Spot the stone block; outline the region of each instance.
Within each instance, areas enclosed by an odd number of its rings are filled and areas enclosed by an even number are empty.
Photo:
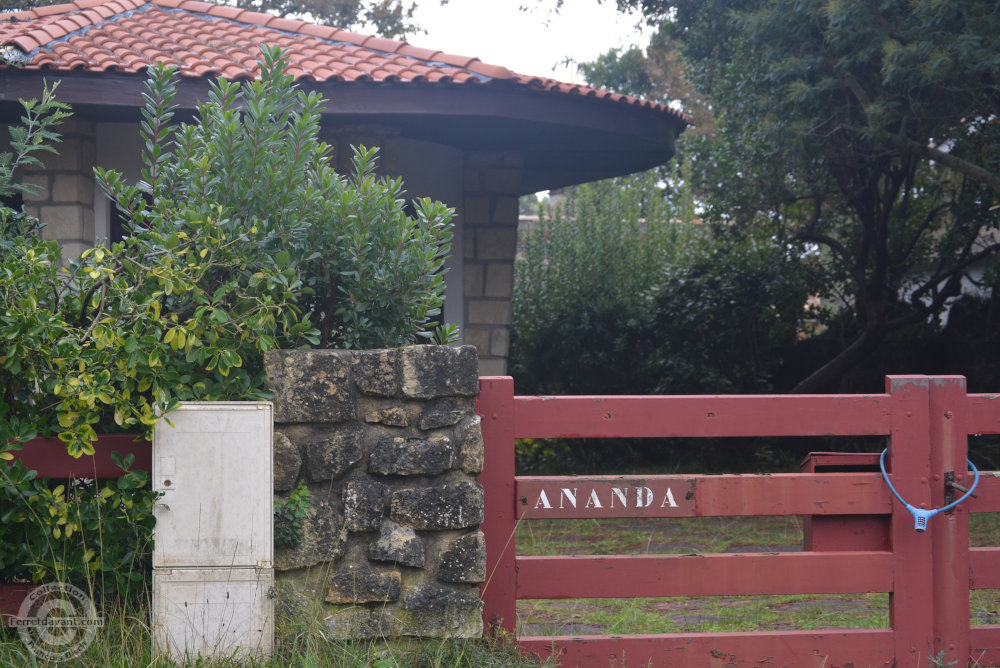
[[[517,242],[517,230],[515,224],[484,228],[476,230],[476,258],[481,261],[500,261],[513,262],[515,257]]]
[[[337,571],[331,576],[325,598],[326,602],[337,604],[386,603],[398,600],[401,590],[401,574],[397,571],[377,571],[368,567],[349,565]]]
[[[52,198],[54,202],[68,202],[84,204],[89,206],[93,206],[94,182],[89,175],[69,173],[67,174],[56,174],[53,179],[52,192]]]
[[[480,372],[482,376],[506,376],[506,359],[502,358],[491,358],[480,359]]]
[[[483,175],[483,187],[485,192],[492,193],[516,194],[520,192],[522,184],[522,170],[515,168],[487,168]]]
[[[20,181],[31,189],[23,193],[23,199],[25,203],[34,202],[46,202],[50,201],[51,193],[50,175],[47,173],[26,173]]]
[[[484,534],[478,530],[472,533],[461,536],[450,543],[442,552],[438,573],[439,579],[446,582],[461,583],[480,583],[486,580],[486,548]]]
[[[475,259],[476,255],[475,234],[475,229],[467,228],[462,231],[463,257],[464,260],[470,260]]]
[[[90,166],[84,164],[84,160],[88,157],[85,153],[89,153],[86,149],[88,144],[92,147],[94,142],[90,139],[66,137],[55,147],[56,153],[47,153],[40,158],[47,171],[72,171],[81,172]]]
[[[402,389],[405,396],[412,398],[429,399],[441,396],[475,396],[478,392],[478,361],[476,351],[472,346],[451,347],[447,346],[411,346],[400,349],[402,373]]]
[[[492,330],[491,335],[490,354],[496,356],[507,357],[509,350],[509,329],[502,327],[498,327]]]
[[[83,209],[82,205],[70,204],[68,205],[51,205],[41,206],[39,210],[39,219],[45,226],[41,231],[42,238],[48,240],[82,240],[84,229]]]
[[[452,440],[447,438],[421,439],[417,438],[383,437],[377,443],[370,456],[368,468],[368,472],[384,475],[402,475],[406,476],[423,475],[435,475],[450,469],[453,458]]]
[[[477,356],[489,356],[490,329],[484,329],[466,328],[463,332],[464,343],[474,346],[477,352]]]
[[[463,268],[463,295],[466,297],[481,297],[484,293],[484,285],[483,264],[467,263]]]
[[[376,531],[380,529],[384,518],[388,494],[386,488],[379,483],[365,478],[349,481],[344,485],[342,496],[344,507],[345,525],[348,531],[355,532]]]
[[[355,423],[341,426],[331,426],[328,430],[328,437],[308,442],[305,447],[307,466],[307,474],[311,482],[320,482],[337,479],[345,473],[363,457],[362,440],[364,436],[363,428]]]
[[[394,621],[394,632],[403,635],[423,637],[467,638],[480,637],[483,631],[482,620],[482,602],[473,588],[465,591],[443,586],[426,585],[413,588],[404,595],[402,603],[403,614],[398,615]]]
[[[265,364],[268,388],[275,392],[274,407],[274,419],[275,423],[308,422],[341,422],[355,418],[355,404],[351,393],[350,374],[351,353],[344,351],[317,350],[273,350],[265,352]]]
[[[396,352],[392,350],[379,350],[377,351],[365,351],[355,353],[351,368],[353,381],[360,391],[368,395],[384,397],[396,397],[399,393],[400,383]]]
[[[86,206],[83,211],[83,239],[91,243],[96,242],[96,236],[94,222],[94,212],[92,206]]]
[[[61,265],[68,266],[69,260],[79,258],[83,252],[93,247],[93,243],[89,242],[72,240],[72,241],[64,240],[60,241],[62,253]]]
[[[456,425],[466,416],[472,414],[474,410],[473,403],[470,399],[449,397],[437,399],[426,402],[420,416],[419,428],[424,431]]]
[[[425,563],[425,552],[423,544],[412,528],[399,525],[389,520],[384,520],[378,538],[369,544],[368,555],[370,560],[384,562],[391,562],[412,567],[423,567]]]
[[[509,325],[511,321],[511,302],[507,300],[471,299],[468,303],[467,321],[471,324],[478,324]]]
[[[482,471],[484,463],[484,441],[482,436],[480,416],[474,414],[465,418],[455,429],[455,436],[456,446],[462,470],[471,474],[477,474]]]
[[[397,406],[389,407],[370,407],[366,409],[364,418],[367,423],[380,424],[397,427],[405,427],[409,425],[409,417],[404,409]]]
[[[295,548],[276,548],[274,554],[274,568],[279,571],[310,567],[323,562],[336,560],[344,555],[346,548],[346,534],[343,518],[329,498],[313,489],[300,532],[302,542]],[[279,497],[279,501],[287,500]]]
[[[496,197],[495,200],[492,222],[496,223],[511,224],[517,224],[519,217],[519,203],[517,197],[509,196],[503,196],[501,197]]]
[[[466,197],[463,201],[463,207],[462,211],[463,221],[468,225],[484,225],[491,222],[491,198],[487,197]]]
[[[436,530],[461,529],[477,526],[482,523],[484,510],[483,503],[483,491],[481,486],[471,481],[462,481],[455,483],[446,483],[427,488],[401,489],[393,492],[390,501],[390,518],[395,522],[408,525],[417,530]]]
[[[273,471],[273,483],[275,491],[289,491],[294,487],[298,479],[302,461],[301,453],[291,442],[286,435],[279,431],[274,431]]]
[[[390,615],[382,606],[374,608],[358,608],[354,607],[338,610],[324,619],[324,623],[330,636],[335,639],[352,641],[364,639],[364,640],[383,639],[391,635],[391,628]]]
[[[500,297],[508,299],[512,298],[513,278],[513,264],[509,263],[489,263],[486,269],[486,280],[484,294],[488,297]]]

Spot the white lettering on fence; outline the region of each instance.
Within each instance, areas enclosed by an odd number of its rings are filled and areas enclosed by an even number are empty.
[[[632,509],[655,508],[655,498],[661,498],[658,508],[663,509],[669,508],[673,509],[680,508],[671,487],[656,486],[656,488],[641,485],[617,487],[597,484],[591,487],[588,492],[587,487],[582,488],[583,507],[578,506],[581,496],[581,487],[553,487],[548,489],[540,488],[534,505],[535,510],[581,509]],[[554,506],[550,498],[550,492],[558,497],[558,506]]]

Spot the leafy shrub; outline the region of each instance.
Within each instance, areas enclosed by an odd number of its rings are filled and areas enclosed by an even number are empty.
[[[7,216],[0,256],[0,332],[5,348],[0,351],[0,443],[14,443],[56,431],[73,456],[91,452],[98,427],[151,431],[159,413],[167,413],[181,400],[265,399],[262,353],[270,348],[307,346],[398,346],[427,331],[443,300],[443,264],[450,248],[452,211],[440,203],[417,201],[415,219],[404,215],[401,181],[374,177],[374,149],[356,149],[355,172],[347,179],[332,171],[328,145],[318,141],[321,97],[296,91],[279,50],[264,48],[262,81],[237,84],[217,80],[193,123],[172,127],[175,89],[171,70],[158,64],[149,75],[142,126],[144,168],[141,182],[130,186],[115,171],[95,170],[99,183],[128,219],[126,240],[90,250],[64,268],[58,245],[29,234],[23,216]],[[24,144],[32,147],[55,133],[37,123]],[[62,110],[52,106],[47,117],[54,124]]]
[[[123,472],[120,478],[101,481],[90,480],[54,481],[39,478],[19,462],[0,467],[0,521],[0,573],[5,581],[71,582],[81,585],[92,585],[106,596],[125,596],[145,591],[144,586],[150,567],[148,556],[152,543],[153,505],[158,495],[148,489],[148,477],[145,472],[130,470],[135,458],[130,454],[123,458],[116,452],[111,457]]]

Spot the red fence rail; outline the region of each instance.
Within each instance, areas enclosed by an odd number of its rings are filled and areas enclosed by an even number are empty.
[[[514,438],[625,437],[878,436],[888,438],[890,475],[897,490],[915,507],[934,508],[945,506],[945,474],[967,485],[967,435],[1000,433],[1000,395],[968,395],[963,376],[889,376],[884,395],[515,397],[510,377],[482,377],[477,403],[486,447],[485,469],[479,479],[485,490],[488,582],[482,586],[485,624],[515,633],[517,599],[802,594],[876,592],[889,593],[890,629],[587,636],[520,637],[518,643],[542,656],[555,655],[562,666],[810,666],[927,666],[931,658],[963,665],[1000,665],[1000,626],[970,626],[969,588],[1000,588],[1000,548],[969,548],[968,513],[1000,511],[1000,473],[983,473],[977,499],[933,519],[926,534],[914,532],[912,516],[892,497],[879,473],[819,473],[755,475],[515,477]],[[516,555],[516,523],[541,518],[747,516],[752,515],[848,516],[870,521],[872,515],[889,516],[889,549],[748,554],[532,557]]]

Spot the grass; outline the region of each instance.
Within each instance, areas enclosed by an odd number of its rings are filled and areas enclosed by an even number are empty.
[[[889,598],[887,594],[820,595],[605,599],[518,600],[518,635],[569,635],[761,631],[795,629],[806,630],[830,628],[889,628]],[[626,519],[602,520],[540,520],[520,523],[517,535],[517,552],[522,555],[597,554],[663,554],[796,551],[803,545],[802,523],[799,517],[756,517],[744,518]],[[970,595],[971,620],[973,624],[1000,624],[1000,590],[973,590]],[[975,546],[1000,545],[1000,513],[973,514],[970,520],[970,545]]]
[[[399,641],[388,644],[378,640],[347,642],[326,638],[321,620],[276,618],[275,649],[272,658],[241,661],[234,658],[199,660],[178,664],[153,653],[148,606],[139,611],[104,612],[105,624],[84,654],[70,661],[52,662],[37,660],[22,644],[15,630],[0,628],[0,667],[72,668],[117,667],[172,668],[179,665],[200,668],[292,668],[477,668],[484,666],[499,668],[535,668],[543,664],[521,656],[507,639],[428,640]]]

